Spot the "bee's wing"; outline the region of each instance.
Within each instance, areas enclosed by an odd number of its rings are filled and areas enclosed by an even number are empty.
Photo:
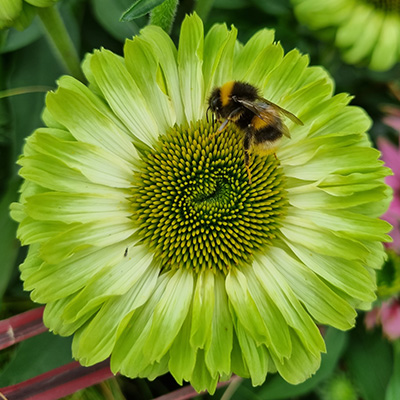
[[[259,99],[264,102],[270,106],[276,109],[276,110],[284,115],[294,122],[299,125],[304,125],[302,121],[293,114],[290,112],[273,103],[266,99],[262,98],[263,99]]]
[[[236,101],[254,113],[258,117],[269,124],[270,118],[268,114],[268,107],[272,107],[274,109],[278,112],[286,116],[294,122],[300,125],[303,125],[303,122],[292,113],[269,101],[263,98],[258,98],[260,99],[254,102],[246,100],[247,99],[237,98]]]

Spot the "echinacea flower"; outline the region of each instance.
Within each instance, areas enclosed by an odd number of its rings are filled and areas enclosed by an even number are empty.
[[[374,70],[387,70],[400,60],[400,0],[328,0],[324,1],[314,0],[292,0],[296,14],[300,21],[315,30],[328,29],[333,29],[335,33],[335,45],[342,50],[343,58],[347,63],[354,64],[364,63]]]
[[[244,45],[236,41],[237,29],[215,24],[204,38],[202,21],[194,14],[183,21],[178,50],[163,30],[151,25],[125,44],[123,58],[103,49],[87,56],[83,65],[88,87],[67,75],[59,79],[57,92],[47,94],[43,117],[47,127],[36,130],[28,139],[19,162],[24,179],[19,203],[12,204],[12,215],[19,223],[18,235],[22,243],[30,246],[26,261],[20,266],[25,289],[30,290],[33,301],[46,304],[44,322],[53,331],[61,335],[74,335],[73,354],[83,365],[90,365],[110,357],[112,370],[131,377],[156,377],[169,371],[179,383],[189,381],[196,389],[214,391],[218,381],[228,379],[232,373],[251,378],[253,385],[262,385],[268,372],[277,372],[294,385],[305,380],[318,369],[325,344],[316,324],[327,324],[343,330],[353,327],[357,309],[368,309],[375,298],[375,272],[385,259],[381,241],[388,241],[389,224],[377,218],[386,210],[391,194],[383,179],[390,171],[383,166],[366,133],[371,121],[362,109],[347,105],[351,99],[346,93],[333,96],[333,81],[321,67],[308,67],[308,57],[294,50],[285,55],[272,30],[261,30]],[[251,185],[244,166],[243,134],[232,124],[216,135],[220,123],[206,122],[207,99],[212,89],[230,80],[246,81],[257,87],[264,97],[293,113],[304,122],[303,127],[285,120],[291,133],[274,155],[250,157]]]
[[[55,4],[59,0],[0,0],[0,29],[4,29],[9,27],[14,26],[19,29],[22,29],[27,26],[30,22],[35,13],[35,8],[38,7],[40,8],[49,7]]]
[[[388,247],[392,248],[400,254],[400,149],[384,138],[379,138],[377,142],[378,147],[382,154],[382,158],[387,166],[391,168],[394,175],[386,177],[386,182],[393,190],[393,198],[387,211],[382,217],[384,219],[390,223],[393,227],[390,234],[393,240],[392,243],[388,243]]]

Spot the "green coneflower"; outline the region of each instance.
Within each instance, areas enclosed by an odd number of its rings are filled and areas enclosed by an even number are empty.
[[[28,25],[35,14],[35,8],[38,7],[40,8],[49,7],[55,4],[59,0],[0,0],[0,29],[4,29],[13,26],[19,29],[23,29]]]
[[[334,28],[336,32],[336,45],[342,50],[343,58],[346,62],[353,64],[366,63],[371,69],[381,71],[389,69],[400,60],[400,0],[328,0],[323,2],[316,0],[292,0],[298,18],[313,29]]]
[[[111,370],[132,377],[156,377],[169,371],[179,383],[189,381],[196,389],[214,391],[218,381],[228,379],[232,373],[251,378],[253,385],[262,385],[269,371],[277,371],[290,383],[301,383],[318,369],[325,346],[316,324],[328,324],[343,330],[354,326],[355,308],[368,309],[375,298],[375,271],[384,260],[383,242],[391,225],[377,218],[387,209],[391,191],[383,182],[390,171],[382,166],[378,151],[371,147],[366,133],[371,121],[362,109],[348,105],[351,98],[344,93],[332,97],[333,81],[321,67],[308,67],[308,58],[293,50],[285,55],[271,30],[261,30],[243,46],[236,41],[237,29],[215,24],[204,38],[202,21],[194,14],[183,21],[178,50],[163,30],[150,25],[124,46],[124,58],[102,49],[86,57],[83,68],[89,82],[87,86],[68,76],[59,79],[57,92],[48,94],[43,117],[47,127],[36,130],[28,139],[20,163],[24,179],[20,202],[12,205],[12,216],[20,223],[18,235],[24,245],[30,245],[27,259],[21,266],[22,278],[34,301],[46,304],[44,320],[49,329],[61,335],[74,335],[73,354],[83,365],[94,364],[111,356]],[[285,120],[291,133],[273,156],[251,156],[251,186],[244,166],[243,134],[232,124],[215,136],[220,123],[207,123],[207,99],[212,89],[230,80],[241,80],[257,86],[264,97],[293,113],[303,121],[304,127]]]

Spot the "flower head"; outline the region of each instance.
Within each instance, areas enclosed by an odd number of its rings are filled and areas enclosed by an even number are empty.
[[[45,7],[49,7],[55,4],[59,0],[0,0],[0,29],[3,29],[14,26],[18,29],[24,29],[28,25],[35,14],[35,8],[38,7],[42,8]]]
[[[400,48],[399,44],[400,30],[400,0],[330,0],[321,2],[317,0],[291,0],[295,7],[295,11],[300,21],[308,25],[313,29],[333,28],[335,32],[335,43],[342,50],[343,58],[346,62],[353,64],[362,63],[367,63],[372,70],[387,70],[400,60]]]
[[[61,77],[57,91],[48,94],[43,118],[47,126],[34,132],[28,139],[20,161],[20,174],[25,178],[19,203],[12,204],[12,216],[20,222],[18,234],[23,244],[30,244],[27,260],[21,265],[22,278],[34,301],[46,304],[44,319],[50,329],[62,335],[74,334],[73,355],[87,366],[111,356],[111,370],[127,375],[154,378],[169,370],[178,382],[189,381],[196,389],[214,391],[218,381],[228,379],[232,373],[251,378],[253,385],[263,384],[268,371],[277,371],[290,383],[302,382],[318,369],[325,346],[316,322],[347,330],[354,325],[355,307],[366,309],[375,298],[374,270],[380,267],[384,257],[382,242],[388,240],[389,223],[378,219],[388,205],[391,190],[383,183],[389,170],[383,167],[377,150],[371,148],[366,132],[371,122],[363,110],[348,105],[351,98],[344,93],[332,97],[333,81],[321,67],[308,67],[308,58],[295,50],[286,54],[270,30],[261,30],[244,45],[236,42],[237,29],[215,24],[204,39],[202,21],[194,14],[183,21],[178,50],[164,31],[151,25],[125,44],[123,58],[103,49],[87,56],[83,68],[89,82],[88,87],[70,77]],[[304,122],[304,127],[285,120],[293,138],[284,138],[275,156],[250,156],[251,186],[244,166],[243,133],[232,124],[216,135],[220,123],[206,123],[207,99],[213,88],[233,79],[256,85],[264,97],[295,114]]]

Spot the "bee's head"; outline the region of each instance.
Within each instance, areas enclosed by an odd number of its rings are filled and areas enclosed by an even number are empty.
[[[215,88],[212,92],[208,100],[208,102],[207,115],[210,109],[214,116],[214,113],[218,119],[220,116],[220,111],[222,107],[221,97],[221,93],[220,88]]]

